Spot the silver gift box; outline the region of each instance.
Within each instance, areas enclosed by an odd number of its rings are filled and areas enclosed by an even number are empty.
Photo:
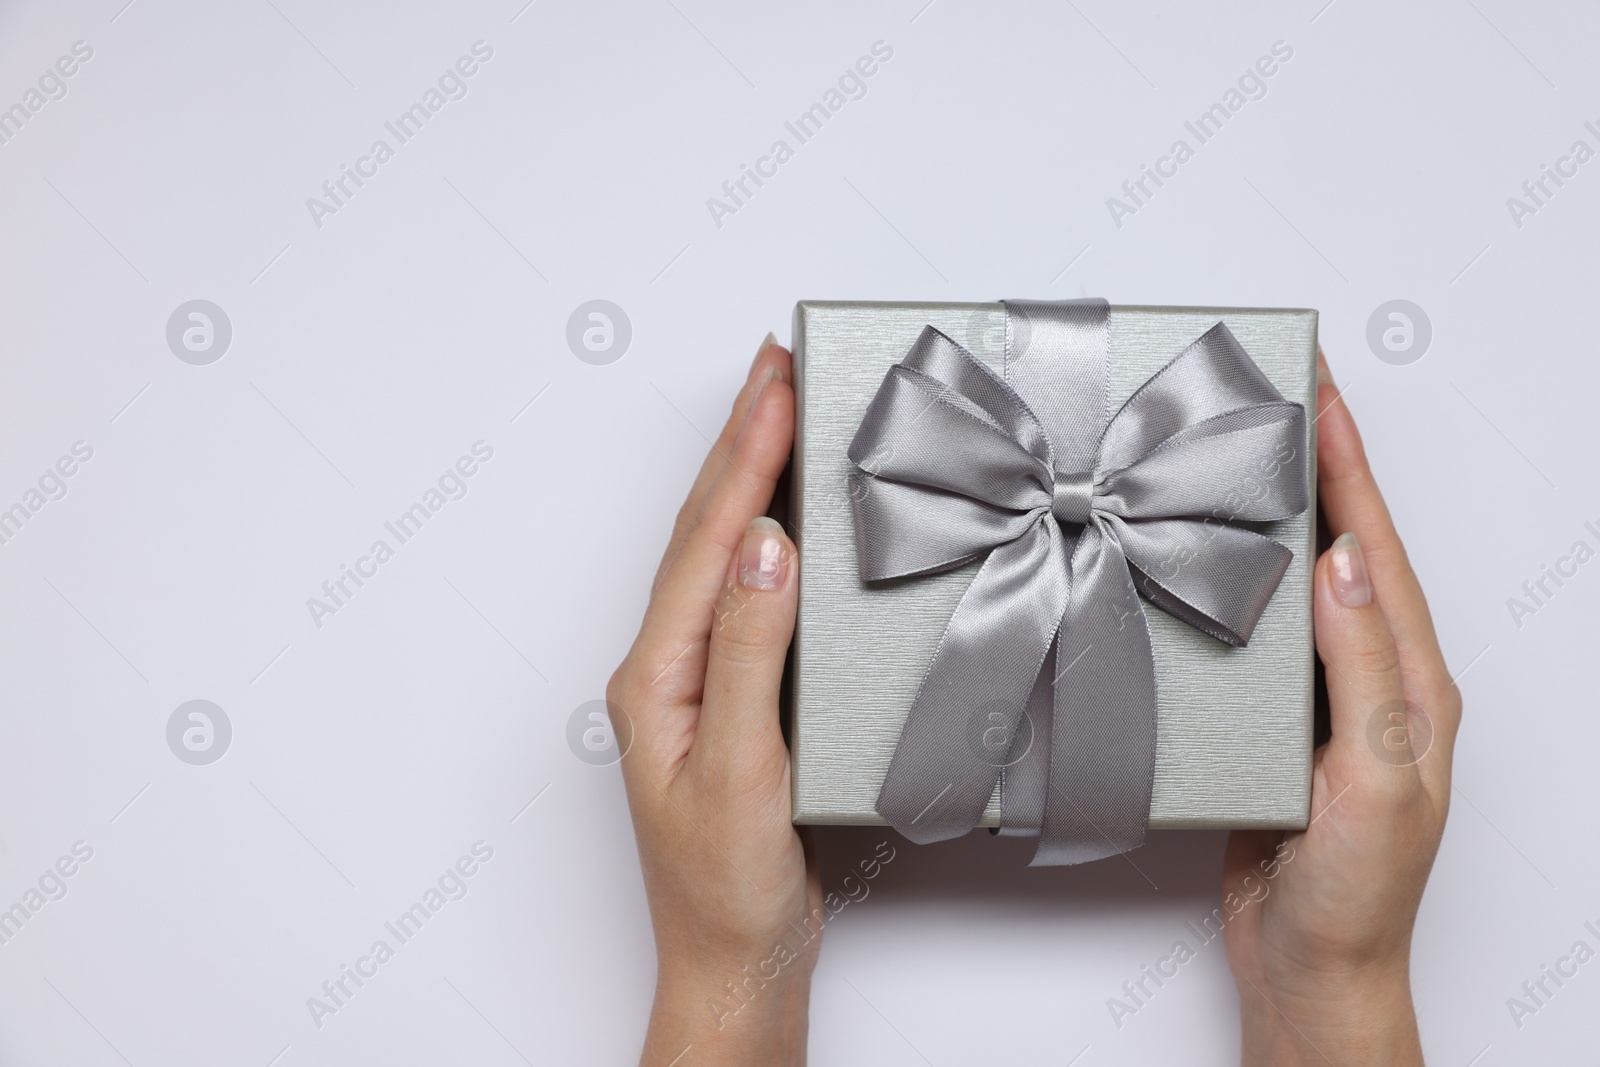
[[[848,446],[888,368],[901,359],[925,325],[935,326],[999,373],[1004,369],[1004,310],[999,303],[887,303],[812,301],[797,304],[793,333],[797,417],[790,518],[800,552],[800,599],[789,696],[794,822],[806,824],[883,824],[873,807],[910,705],[940,637],[980,562],[934,576],[870,584],[860,581],[848,485]],[[1151,828],[1304,828],[1309,814],[1313,718],[1312,572],[1316,527],[1314,507],[1292,519],[1253,527],[1293,550],[1294,558],[1246,648],[1234,649],[1144,603],[1155,655],[1158,697],[1158,740],[1150,823]],[[1110,414],[1151,376],[1220,319],[1285,397],[1306,406],[1309,424],[1308,473],[1314,491],[1317,311],[1296,309],[1112,306],[1110,313]],[[999,825],[998,787],[980,825]]]

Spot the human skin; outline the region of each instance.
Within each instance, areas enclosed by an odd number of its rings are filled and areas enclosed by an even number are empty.
[[[1450,801],[1452,753],[1462,713],[1461,696],[1446,667],[1425,598],[1370,469],[1357,428],[1323,360],[1319,359],[1318,480],[1321,510],[1335,543],[1317,562],[1314,577],[1314,625],[1317,650],[1325,668],[1333,736],[1314,754],[1311,825],[1303,832],[1236,831],[1230,837],[1224,864],[1224,893],[1260,897],[1237,914],[1224,929],[1224,943],[1240,997],[1243,1064],[1381,1064],[1407,1067],[1423,1063],[1410,987],[1411,933],[1441,837]]]
[[[767,336],[674,525],[638,637],[606,690],[633,735],[622,765],[656,941],[658,984],[640,1063],[646,1067],[805,1063],[810,981],[822,937],[813,937],[779,967],[769,961],[822,902],[819,873],[808,836],[790,823],[790,762],[779,725],[778,695],[797,604],[798,562],[794,545],[765,514],[793,443],[794,411],[790,354]],[[1223,893],[1250,900],[1224,928],[1227,953],[1240,993],[1244,1064],[1413,1064],[1422,1062],[1409,986],[1410,933],[1443,828],[1460,699],[1445,668],[1424,599],[1372,477],[1353,421],[1330,380],[1319,387],[1318,480],[1322,511],[1338,541],[1316,564],[1314,585],[1316,642],[1327,676],[1334,737],[1314,754],[1312,825],[1301,833],[1234,832],[1226,850]],[[1424,757],[1412,766],[1403,747],[1384,760],[1367,740],[1369,719],[1400,700],[1424,709],[1434,735]]]
[[[622,765],[654,929],[658,964],[657,987],[641,1063],[652,1067],[751,1064],[804,1064],[810,984],[821,936],[814,937],[770,980],[760,976],[778,943],[799,941],[793,932],[823,901],[815,854],[790,820],[790,762],[777,717],[779,688],[796,612],[798,576],[794,547],[777,523],[764,517],[792,446],[794,414],[790,355],[769,338],[761,347],[725,427],[702,466],[671,534],[638,638],[608,686],[607,699],[626,714],[634,735]]]

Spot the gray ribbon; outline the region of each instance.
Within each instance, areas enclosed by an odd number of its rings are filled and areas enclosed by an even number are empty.
[[[1231,522],[1281,520],[1307,508],[1304,408],[1283,398],[1220,321],[1169,362],[1107,420],[1108,305],[1094,301],[1008,302],[1006,378],[1000,377],[931,325],[887,373],[849,449],[860,574],[864,581],[916,577],[984,559],[939,642],[907,717],[877,802],[877,812],[908,838],[924,843],[959,836],[975,827],[1000,781],[1004,832],[1038,833],[1034,864],[1076,864],[1134,849],[1145,839],[1157,745],[1154,656],[1139,593],[1166,612],[1234,647],[1244,646],[1293,557],[1288,548]]]

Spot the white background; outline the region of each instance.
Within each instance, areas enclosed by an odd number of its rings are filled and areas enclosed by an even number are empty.
[[[95,54],[0,152],[0,507],[12,505],[79,439],[94,456],[0,551],[0,909],[16,902],[79,839],[95,854],[0,952],[0,1063],[19,1064],[623,1063],[638,1055],[654,974],[647,916],[618,770],[575,759],[565,729],[630,644],[671,518],[765,331],[786,331],[797,298],[962,300],[1100,294],[1120,303],[1313,306],[1467,697],[1454,809],[1417,927],[1414,985],[1430,1064],[1590,1062],[1600,963],[1589,964],[1518,1030],[1505,1002],[1600,920],[1593,796],[1599,723],[1592,691],[1600,563],[1590,563],[1518,629],[1506,602],[1600,520],[1593,413],[1600,162],[1589,163],[1519,228],[1505,202],[1600,120],[1599,15],[1583,5],[1348,0],[1220,5],[893,2],[763,6],[690,0],[320,4],[304,0],[75,0],[0,7],[0,107],[16,102],[79,39]],[[813,1064],[1235,1063],[1236,1001],[1219,946],[1210,946],[1118,1030],[1105,1003],[1216,904],[1221,835],[1159,834],[1136,856],[1071,870],[1026,870],[1027,844],[980,836],[899,856],[830,929],[812,1000]],[[305,1003],[479,839],[495,853],[454,900],[319,1030]],[[305,603],[479,439],[495,456],[343,609],[316,628]],[[319,229],[305,203],[479,39],[495,52],[454,100]],[[1294,56],[1138,213],[1115,226],[1105,202],[1280,39]],[[894,58],[735,215],[715,226],[705,203],[881,39]],[[225,708],[235,733],[224,759],[197,768],[168,750],[165,723],[179,703],[199,697]],[[167,349],[167,316],[194,297],[225,308],[235,337],[220,362],[192,367]],[[592,297],[624,307],[635,336],[618,363],[580,363],[564,342],[568,315]],[[1367,317],[1394,297],[1425,308],[1435,337],[1420,362],[1390,366],[1367,347]],[[828,888],[885,834],[824,831]]]

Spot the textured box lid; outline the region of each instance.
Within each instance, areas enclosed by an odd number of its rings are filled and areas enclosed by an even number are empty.
[[[858,576],[854,529],[846,485],[849,444],[889,365],[898,362],[926,324],[944,332],[997,372],[1004,367],[1004,311],[999,303],[887,303],[804,301],[796,306],[793,339],[798,412],[790,514],[800,552],[801,581],[790,698],[794,821],[817,824],[882,824],[874,803],[912,699],[947,622],[980,563],[938,575],[867,585]],[[1155,654],[1158,696],[1158,742],[1150,827],[1305,827],[1309,812],[1313,714],[1313,646],[1310,590],[1316,527],[1314,508],[1282,522],[1249,524],[1294,551],[1294,558],[1246,649],[1233,649],[1145,603]],[[1317,314],[1314,310],[1113,306],[1110,313],[1110,410],[1217,321],[1223,321],[1285,398],[1305,404],[1308,414],[1307,465],[1314,489]],[[980,825],[999,824],[998,788]]]

